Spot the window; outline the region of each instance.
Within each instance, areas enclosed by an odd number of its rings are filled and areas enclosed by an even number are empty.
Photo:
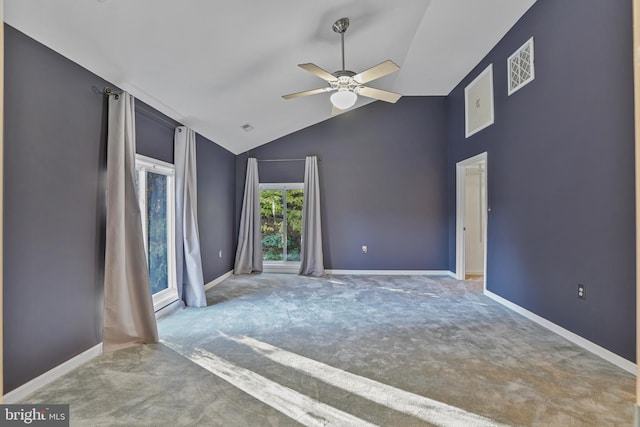
[[[260,184],[260,204],[263,258],[266,270],[275,271],[274,266],[280,265],[281,270],[288,265],[290,269],[297,269],[300,259],[302,224],[303,184],[298,182],[291,184]]]
[[[176,280],[175,255],[175,188],[174,165],[140,155],[136,155],[136,190],[141,211],[142,225],[150,279],[151,290],[153,297],[154,307],[156,311],[178,299]]]

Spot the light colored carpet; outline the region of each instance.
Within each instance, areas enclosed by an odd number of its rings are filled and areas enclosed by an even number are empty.
[[[265,274],[230,278],[207,292],[208,308],[182,310],[158,322],[162,344],[136,347],[100,356],[24,400],[33,403],[70,403],[72,425],[92,426],[185,425],[262,426],[322,425],[333,421],[334,425],[374,424],[382,426],[469,425],[474,416],[482,423],[521,426],[624,426],[633,424],[635,377],[503,307],[481,294],[481,282],[419,276],[329,276],[321,279]]]

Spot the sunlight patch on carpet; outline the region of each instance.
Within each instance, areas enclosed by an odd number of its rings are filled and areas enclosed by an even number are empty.
[[[487,418],[441,402],[430,399],[360,376],[339,369],[296,354],[246,336],[238,337],[231,337],[219,331],[220,335],[227,339],[247,346],[257,353],[279,364],[290,367],[329,384],[389,408],[440,426],[499,426],[501,425]]]
[[[376,425],[339,410],[274,382],[249,370],[237,366],[199,347],[190,352],[177,344],[161,341],[165,345],[188,359],[241,390],[302,424],[309,427],[334,426],[377,427]]]

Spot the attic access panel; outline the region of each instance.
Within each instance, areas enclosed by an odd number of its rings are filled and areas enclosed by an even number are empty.
[[[478,75],[465,89],[465,137],[467,138],[487,127],[494,123],[494,115],[493,68],[491,63],[487,68]]]

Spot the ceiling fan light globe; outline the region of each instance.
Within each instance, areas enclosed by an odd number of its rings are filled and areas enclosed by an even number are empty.
[[[353,106],[357,100],[357,95],[353,92],[349,90],[340,90],[331,95],[330,99],[334,107],[339,108],[337,109],[343,110],[347,109]]]

